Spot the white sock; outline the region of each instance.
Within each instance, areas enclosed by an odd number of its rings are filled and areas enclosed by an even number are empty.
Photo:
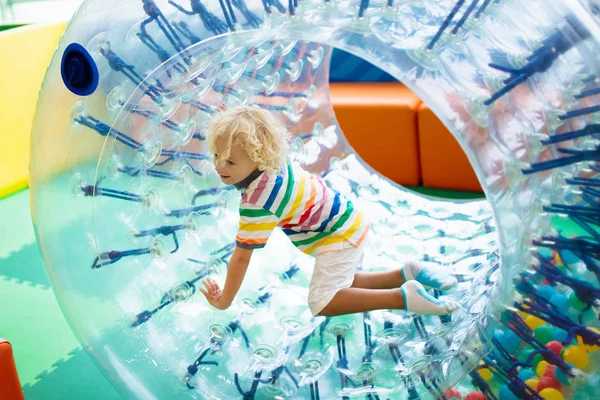
[[[409,280],[402,285],[400,289],[404,298],[405,310],[421,314],[430,315],[444,315],[449,314],[459,307],[457,303],[448,299],[444,300],[437,299],[429,295],[421,284],[414,280]]]
[[[441,290],[447,290],[456,284],[457,280],[445,270],[434,265],[416,261],[409,261],[402,267],[402,272],[405,282],[412,280],[415,280],[425,286],[423,287]]]

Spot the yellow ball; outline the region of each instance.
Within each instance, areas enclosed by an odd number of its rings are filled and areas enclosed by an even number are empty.
[[[523,319],[524,321],[529,315],[530,317],[530,314],[524,311],[518,310],[517,312]]]
[[[539,362],[536,367],[536,373],[539,377],[543,377],[544,375],[544,373],[549,364],[548,362],[542,360],[542,361]]]
[[[576,368],[583,369],[588,365],[589,361],[589,356],[587,352],[580,346],[570,346],[563,352],[563,359],[567,362],[572,363]]]
[[[526,316],[525,321],[524,321],[531,330],[534,330],[545,323],[544,321],[534,316],[531,316],[531,315],[527,317]]]
[[[557,390],[553,388],[546,388],[539,392],[539,394],[543,399],[548,400],[564,400],[563,396],[560,391]]]
[[[558,252],[553,252],[554,258],[554,262],[555,260],[556,265],[560,266],[564,266],[564,264]]]
[[[537,387],[539,382],[539,379],[535,378],[531,378],[527,380],[526,379],[525,383],[532,388],[537,391]]]
[[[578,343],[585,351],[592,352],[598,351],[600,348],[600,346],[592,345],[585,345],[581,337],[582,336],[577,336],[577,341]],[[600,330],[596,329],[598,328],[588,328],[589,330],[594,332],[598,334],[600,334]]]
[[[478,370],[478,371],[480,375],[486,382],[490,380],[492,378],[492,374],[490,370],[487,368],[482,368]]]

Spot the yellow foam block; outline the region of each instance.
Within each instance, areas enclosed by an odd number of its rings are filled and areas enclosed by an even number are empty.
[[[0,198],[4,197],[28,186],[28,174],[30,134],[38,96],[45,73],[62,33],[66,26],[66,22],[57,24],[32,25],[0,32],[0,53],[2,57],[0,63]]]

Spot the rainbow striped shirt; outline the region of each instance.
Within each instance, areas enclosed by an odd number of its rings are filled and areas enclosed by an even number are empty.
[[[349,201],[328,187],[321,177],[313,175],[289,161],[286,166],[281,168],[278,174],[264,172],[250,177],[251,181],[244,187],[239,187],[242,191],[239,229],[236,239],[237,246],[249,249],[263,248],[272,232],[278,225],[300,251],[316,256],[322,252],[343,249],[345,240],[355,247],[360,245],[367,233],[370,225],[368,218]]]

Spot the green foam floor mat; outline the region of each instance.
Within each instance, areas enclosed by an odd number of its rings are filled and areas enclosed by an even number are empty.
[[[63,315],[48,280],[35,240],[29,208],[29,189],[0,200],[0,318],[0,336],[11,342],[18,371],[26,400],[90,399],[115,400],[121,398],[80,345]]]

